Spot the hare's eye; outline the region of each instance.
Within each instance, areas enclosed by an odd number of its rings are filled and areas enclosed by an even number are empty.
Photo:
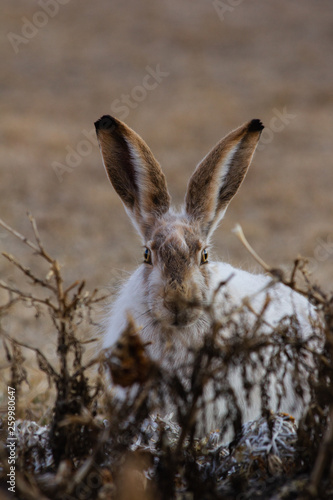
[[[144,262],[150,264],[152,264],[152,260],[151,253],[150,249],[146,248],[145,247],[144,254]]]
[[[201,264],[203,264],[208,262],[208,250],[206,249],[204,249],[201,254]]]

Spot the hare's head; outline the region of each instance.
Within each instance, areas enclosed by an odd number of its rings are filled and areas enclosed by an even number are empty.
[[[232,132],[219,142],[197,167],[189,182],[182,211],[178,214],[170,208],[170,199],[164,174],[146,143],[133,131],[123,123],[109,116],[104,116],[95,123],[98,138],[106,171],[113,186],[120,197],[128,214],[142,238],[144,244],[142,293],[147,300],[147,312],[153,320],[169,326],[185,327],[192,325],[202,317],[202,306],[211,291],[210,282],[211,269],[209,261],[208,249],[210,237],[223,216],[230,201],[237,191],[247,171],[264,125],[258,120],[252,120]]]

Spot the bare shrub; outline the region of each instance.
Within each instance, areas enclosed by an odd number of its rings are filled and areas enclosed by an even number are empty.
[[[34,251],[47,270],[46,274],[31,271],[14,257],[4,254],[32,285],[29,291],[1,281],[0,287],[8,292],[8,298],[0,307],[0,319],[11,315],[17,306],[27,305],[39,313],[40,322],[46,313],[50,316],[57,340],[57,363],[51,363],[41,349],[17,340],[2,328],[1,332],[6,373],[3,380],[17,390],[17,406],[24,404],[24,385],[35,383],[25,360],[27,351],[34,353],[39,371],[53,388],[52,411],[37,421],[30,421],[26,415],[34,415],[32,401],[27,408],[20,407],[21,420],[17,423],[16,498],[66,499],[87,498],[124,500],[128,498],[153,499],[317,498],[332,495],[333,399],[333,297],[325,294],[309,280],[303,260],[298,258],[288,279],[280,270],[265,269],[277,279],[307,296],[318,309],[321,321],[313,326],[313,335],[304,341],[295,317],[286,317],[268,337],[261,329],[266,304],[251,328],[246,321],[249,304],[243,303],[244,319],[235,324],[232,315],[226,316],[223,325],[213,320],[200,348],[189,350],[187,361],[179,371],[171,373],[150,358],[140,338],[139,331],[131,318],[115,347],[107,350],[89,361],[84,360],[86,341],[80,340],[80,331],[86,323],[93,329],[95,307],[106,298],[95,291],[88,293],[82,280],[65,286],[59,263],[44,249],[34,219],[30,218],[36,242],[32,242],[1,222],[3,226]],[[286,376],[292,379],[296,398],[309,400],[298,426],[291,415],[270,412],[273,374],[276,380],[277,402],[284,396]],[[259,385],[261,407],[258,420],[245,423],[238,402],[238,394],[232,383],[232,372],[240,371],[244,395],[250,404],[253,391],[258,390],[257,370],[263,373]],[[205,411],[216,411],[213,404],[218,398],[224,401],[225,413],[220,416],[220,429],[205,429]],[[0,475],[5,490],[8,465],[6,450],[2,445]],[[0,428],[2,443],[6,443],[6,419]],[[296,283],[298,273],[302,276],[304,286],[301,290]],[[324,338],[323,349],[317,350],[318,338]],[[228,444],[225,439],[231,432],[235,438]],[[314,359],[314,365],[308,365],[309,355]],[[225,327],[232,335],[222,336]],[[291,367],[286,370],[286,359]],[[204,437],[198,437],[199,428]]]

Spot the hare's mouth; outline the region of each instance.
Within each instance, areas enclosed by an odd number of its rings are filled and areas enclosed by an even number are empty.
[[[191,323],[190,323],[188,319],[184,319],[177,316],[179,315],[176,315],[173,322],[172,322],[171,326],[178,327],[190,326]]]
[[[199,310],[190,309],[188,310],[183,310],[179,312],[173,312],[168,314],[169,318],[168,319],[171,326],[174,327],[178,328],[189,327],[193,325],[197,322],[201,315],[201,311]]]
[[[173,328],[177,329],[186,328],[195,325],[200,318],[202,314],[195,314],[187,315],[175,313],[171,313],[165,309],[158,314],[153,314],[153,319],[163,326],[169,328]]]
[[[198,300],[195,304],[192,300],[192,303],[188,302],[184,304],[185,300],[181,297],[177,297],[178,300],[167,300],[165,298],[161,298],[150,306],[149,311],[154,320],[166,327],[182,328],[193,326],[205,313]]]

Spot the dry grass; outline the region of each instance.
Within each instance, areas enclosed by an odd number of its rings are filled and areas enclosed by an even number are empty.
[[[332,495],[333,388],[333,299],[308,280],[303,261],[296,259],[291,277],[274,268],[268,271],[289,286],[306,294],[311,302],[317,305],[323,324],[314,326],[313,334],[304,341],[295,317],[285,318],[269,337],[261,332],[261,316],[250,329],[245,321],[235,322],[230,314],[223,326],[214,320],[201,348],[189,352],[188,360],[182,369],[172,373],[150,359],[131,319],[116,346],[88,361],[83,356],[87,342],[80,338],[85,325],[94,326],[94,308],[106,297],[84,291],[84,282],[78,281],[66,286],[58,262],[48,252],[42,242],[34,219],[30,217],[35,243],[2,223],[7,230],[32,250],[46,266],[46,274],[37,274],[14,257],[4,254],[30,283],[29,289],[1,281],[0,286],[9,296],[0,306],[1,334],[7,360],[2,360],[2,383],[5,395],[7,385],[15,389],[18,422],[16,432],[16,498],[55,500],[66,498],[78,499],[84,490],[87,498],[130,499],[134,494],[143,499],[189,498],[198,499],[238,498],[311,499]],[[56,364],[37,347],[15,340],[3,326],[3,319],[9,315],[15,324],[15,309],[19,303],[36,315],[43,331],[44,315],[50,316],[56,338]],[[310,387],[311,403],[297,427],[292,416],[270,413],[269,379],[273,375],[277,376],[277,392],[283,397],[285,371],[281,368],[287,356],[291,361],[291,371],[295,392],[302,400],[304,381]],[[260,383],[262,419],[245,424],[228,374],[239,365],[244,389],[249,399],[253,390],[252,373],[259,370],[264,374]],[[214,388],[213,400],[223,399],[227,411],[220,421],[220,429],[198,439],[196,430],[205,423],[205,388],[210,384]],[[34,387],[42,377],[51,389],[44,400],[38,395],[32,401],[24,384]],[[2,462],[1,479],[4,484],[9,471],[5,448],[0,449]],[[34,373],[24,356],[27,351],[34,352],[38,368]],[[223,445],[227,430],[232,428],[235,440],[227,447]],[[295,277],[302,273],[306,288],[302,291],[297,287]],[[110,389],[109,376],[127,395]],[[323,350],[313,350],[319,336],[325,339]],[[316,377],[307,362],[310,353],[314,357]],[[7,423],[4,417],[0,431],[6,443]],[[233,332],[221,342],[224,327]],[[268,346],[272,350],[269,360],[262,354]],[[92,375],[90,368],[100,366]],[[167,415],[172,407],[175,415]],[[1,403],[6,406],[6,395]]]

